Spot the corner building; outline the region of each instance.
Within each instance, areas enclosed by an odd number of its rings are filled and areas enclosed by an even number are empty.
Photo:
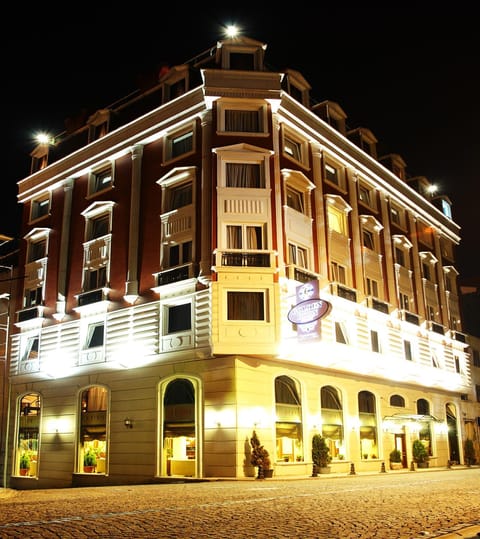
[[[406,178],[406,162],[398,155],[376,156],[377,138],[366,128],[348,130],[345,111],[335,102],[312,103],[309,83],[295,70],[276,71],[265,68],[266,44],[244,37],[223,40],[187,63],[162,70],[154,84],[86,117],[69,121],[66,132],[33,149],[31,174],[18,183],[19,201],[24,206],[20,271],[24,268],[10,350],[9,473],[11,487],[24,489],[160,481],[167,477],[255,477],[247,443],[254,429],[271,455],[275,476],[311,475],[311,436],[321,432],[330,446],[333,472],[380,470],[394,448],[400,449],[404,468],[411,466],[413,441],[420,438],[428,448],[431,467],[463,461],[462,399],[473,391],[465,336],[462,332],[454,255],[460,237],[447,197],[432,198],[426,177]],[[95,453],[94,468],[84,468],[86,453]],[[20,470],[21,455],[30,457],[28,472]]]

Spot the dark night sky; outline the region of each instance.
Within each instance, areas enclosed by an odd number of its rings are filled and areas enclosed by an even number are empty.
[[[120,9],[118,4],[89,6],[87,2],[56,7],[50,3],[15,14],[16,8],[6,24],[15,22],[13,35],[4,42],[4,106],[7,122],[7,168],[3,178],[5,202],[11,209],[1,213],[0,233],[18,236],[16,182],[28,174],[33,133],[44,129],[59,135],[64,129],[64,120],[85,108],[94,110],[109,105],[134,90],[145,75],[156,71],[162,64],[177,65],[214,45],[223,35],[223,26],[235,22],[247,36],[267,43],[266,62],[277,69],[291,68],[300,71],[311,85],[314,100],[334,100],[346,111],[348,127],[367,127],[379,139],[378,154],[399,153],[407,164],[407,174],[425,176],[453,201],[453,218],[462,228],[463,241],[458,252],[458,268],[464,277],[475,277],[480,273],[474,263],[479,247],[477,209],[480,193],[479,161],[480,155],[480,50],[476,14],[472,7],[440,9],[437,4],[417,3],[420,7],[384,8],[325,7],[323,3],[297,2],[282,10],[277,2],[242,2],[231,9],[211,2],[188,15],[185,7],[162,9],[163,4],[138,2]]]

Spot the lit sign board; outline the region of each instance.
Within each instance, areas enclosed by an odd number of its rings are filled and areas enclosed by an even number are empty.
[[[288,313],[288,320],[295,324],[306,324],[320,319],[326,316],[331,311],[331,305],[329,302],[319,299],[310,299],[301,302],[294,306]]]

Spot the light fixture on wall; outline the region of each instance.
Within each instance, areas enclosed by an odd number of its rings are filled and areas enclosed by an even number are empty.
[[[129,418],[128,417],[124,419],[124,424],[126,428],[133,428],[133,421]]]

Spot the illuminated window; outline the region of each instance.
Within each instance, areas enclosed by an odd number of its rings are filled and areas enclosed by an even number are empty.
[[[286,376],[280,376],[275,379],[275,386],[276,438],[276,457],[278,461],[287,462],[304,461],[303,446],[302,409],[299,386],[297,382],[291,378]]]
[[[360,444],[361,456],[363,460],[370,459],[378,459],[377,435],[376,402],[375,397],[371,392],[365,391],[361,391],[358,395],[359,423],[360,423]]]
[[[77,466],[77,472],[103,474],[107,473],[107,464],[108,460],[107,455],[108,444],[107,431],[107,418],[109,395],[107,389],[101,386],[93,386],[80,392],[79,413],[79,446]]]
[[[322,427],[322,434],[330,450],[330,455],[335,459],[342,459],[345,457],[344,434],[344,427],[342,403],[340,394],[333,386],[323,386],[321,389],[321,405]]]
[[[17,445],[15,457],[15,474],[28,477],[34,477],[38,476],[39,439],[40,435],[41,403],[41,398],[39,394],[35,393],[29,393],[21,397],[18,403],[18,432]]]
[[[334,207],[329,205],[327,209],[328,213],[328,224],[330,229],[335,231],[342,235],[347,236],[347,230],[346,217],[345,212]]]

